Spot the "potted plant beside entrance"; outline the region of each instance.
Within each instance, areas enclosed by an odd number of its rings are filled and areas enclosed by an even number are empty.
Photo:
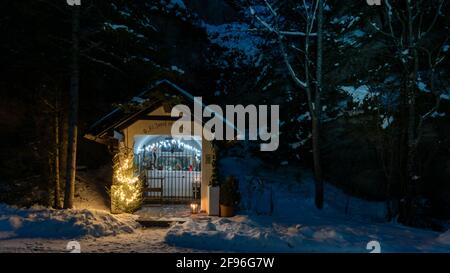
[[[240,200],[240,196],[238,188],[238,182],[236,178],[230,175],[221,186],[220,193],[220,217],[231,217],[235,215],[235,209],[238,205]]]

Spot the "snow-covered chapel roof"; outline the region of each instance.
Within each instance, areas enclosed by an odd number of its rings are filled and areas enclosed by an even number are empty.
[[[160,107],[166,103],[164,96],[169,100],[171,98],[177,97],[183,101],[194,101],[194,95],[193,95],[178,85],[166,79],[162,79],[152,83],[139,94],[131,99],[128,103],[122,106],[118,106],[90,126],[84,136],[85,138],[102,143],[107,139],[111,137],[115,130],[119,130],[128,126],[143,116]],[[155,96],[156,92],[163,96]],[[135,106],[133,107],[126,107],[128,106]]]
[[[104,144],[110,144],[110,140],[114,137],[114,132],[126,128],[138,120],[147,116],[147,114],[162,106],[169,105],[174,103],[174,99],[182,103],[197,103],[195,96],[178,85],[166,79],[162,79],[154,82],[147,87],[139,94],[131,99],[127,104],[118,106],[109,113],[90,126],[84,136],[86,138]],[[238,129],[233,124],[220,114],[215,115],[224,121],[226,125],[231,127],[236,130]],[[176,120],[178,117],[163,116],[165,117],[157,117],[172,120]],[[202,104],[202,108],[208,108],[209,106]],[[204,123],[201,119],[199,122]]]

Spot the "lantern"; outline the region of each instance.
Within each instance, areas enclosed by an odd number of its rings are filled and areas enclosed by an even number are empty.
[[[191,203],[190,206],[191,214],[197,214],[199,211],[199,204],[195,202]]]

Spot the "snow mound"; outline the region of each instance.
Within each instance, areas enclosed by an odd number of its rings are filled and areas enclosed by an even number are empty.
[[[179,247],[187,247],[207,251],[253,252],[266,253],[278,252],[285,253],[315,252],[340,253],[344,252],[361,253],[368,253],[368,243],[375,240],[381,244],[381,251],[389,253],[448,252],[450,245],[450,231],[440,234],[436,232],[411,228],[392,223],[384,224],[378,224],[330,219],[322,216],[312,219],[307,215],[302,221],[296,220],[289,222],[275,221],[274,217],[262,216],[257,216],[240,215],[230,218],[191,219],[182,224],[176,224],[169,229],[164,239],[168,245]]]
[[[250,220],[243,216],[235,217],[231,220],[226,218],[216,219],[204,221],[189,220],[182,224],[177,224],[171,227],[166,235],[165,240],[169,245],[173,245],[208,250],[246,251],[254,252],[289,251],[290,247],[289,243],[285,240],[272,228],[263,226]]]
[[[92,236],[97,237],[127,233],[133,233],[135,229],[140,225],[135,221],[137,216],[125,214],[121,215],[112,215],[106,212],[102,211],[82,209],[66,210],[55,210],[37,206],[27,209],[22,209],[0,204],[0,233],[4,238],[6,233],[10,237],[35,238],[35,237],[52,238],[69,238],[85,236]]]
[[[208,220],[198,220],[192,219],[182,224],[177,224],[171,227],[166,235],[165,240],[169,245],[181,247],[189,247],[206,250],[224,250],[234,252],[257,252],[261,253],[276,252],[334,252],[343,251],[364,252],[364,248],[355,246],[347,232],[339,227],[335,228],[331,226],[306,226],[299,224],[275,223],[270,219],[266,217],[252,217],[242,215],[229,218],[212,218]],[[369,240],[367,236],[362,236],[363,241]]]

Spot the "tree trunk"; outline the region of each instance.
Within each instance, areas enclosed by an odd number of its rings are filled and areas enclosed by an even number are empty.
[[[317,208],[322,209],[324,200],[324,187],[323,183],[321,163],[320,158],[320,139],[321,111],[322,113],[321,104],[322,80],[323,47],[323,0],[319,0],[318,6],[317,23],[317,52],[316,75],[316,84],[315,101],[314,110],[315,114],[312,117],[312,132],[313,152],[313,156],[315,179],[315,203]]]
[[[77,142],[78,126],[78,107],[79,85],[79,25],[80,7],[75,5],[73,8],[72,19],[72,61],[70,85],[69,106],[69,113],[68,144],[66,178],[66,182],[64,204],[64,209],[73,208],[73,202],[75,189],[76,167]]]
[[[59,125],[60,129],[59,134],[60,138],[59,141],[60,145],[59,160],[60,166],[59,170],[60,174],[60,181],[66,181],[66,174],[67,160],[68,158],[67,154],[68,150],[68,133],[69,129],[68,122],[68,103],[66,102],[67,96],[63,99],[61,95],[60,108],[60,123]],[[63,183],[59,185],[61,186],[61,190],[63,192],[65,184]]]
[[[317,208],[322,209],[324,200],[324,187],[323,182],[321,165],[320,158],[320,147],[319,136],[320,138],[319,122],[317,117],[312,117],[312,135],[313,157],[314,166],[315,182],[315,204]]]
[[[417,50],[415,47],[415,40],[413,30],[413,24],[412,5],[410,0],[407,1],[408,16],[408,45],[413,57],[413,62],[411,67],[411,71],[408,76],[407,97],[408,108],[407,137],[407,172],[406,176],[408,180],[406,190],[407,190],[406,207],[406,214],[404,217],[406,224],[411,225],[414,217],[415,190],[418,178],[416,163],[416,85],[418,69],[418,55]]]
[[[54,189],[54,208],[59,209],[62,207],[61,204],[61,200],[60,177],[60,160],[59,162],[60,152],[59,154],[60,149],[59,130],[60,130],[59,119],[59,111],[58,92],[56,95],[55,105],[54,122],[54,142],[55,140],[54,147],[55,147],[54,152],[54,184],[55,182]]]
[[[403,182],[404,185],[402,191],[403,197],[400,204],[399,217],[399,221],[407,225],[414,225],[414,220],[416,213],[416,187],[420,178],[417,166],[417,148],[418,134],[416,125],[417,123],[416,112],[417,80],[419,65],[418,52],[416,46],[417,41],[414,32],[414,25],[413,4],[408,0],[406,3],[407,14],[406,19],[406,24],[403,38],[407,43],[407,49],[412,58],[405,72],[405,91],[402,96],[404,108],[404,123],[403,128],[405,141],[401,144],[403,148],[402,152],[405,157],[402,170]]]

